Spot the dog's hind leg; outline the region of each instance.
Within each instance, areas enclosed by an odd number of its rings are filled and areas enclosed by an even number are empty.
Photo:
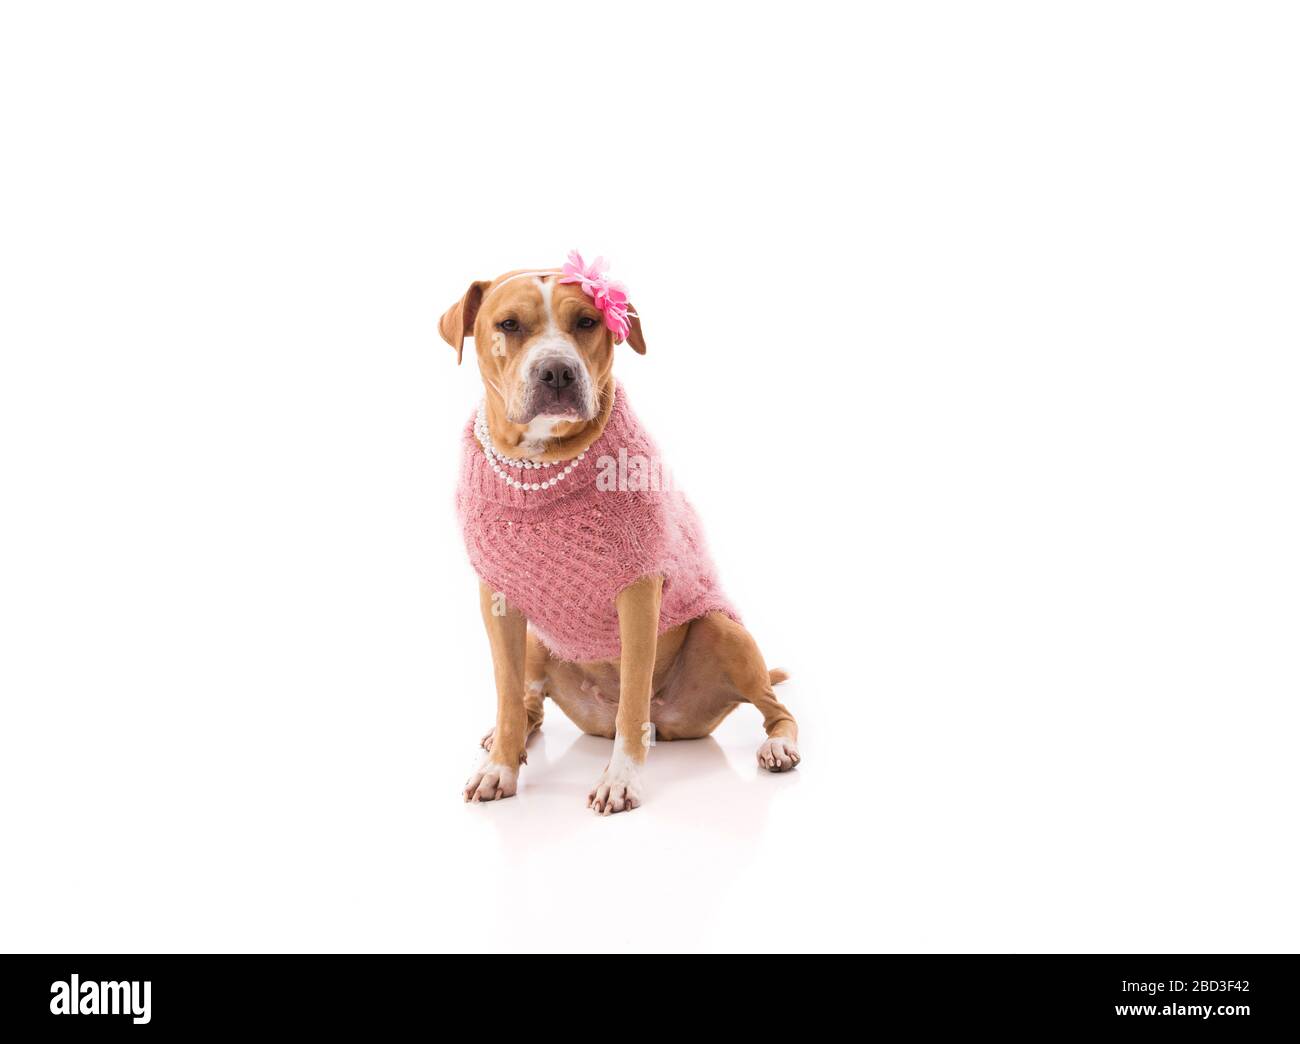
[[[722,613],[709,613],[691,622],[675,668],[668,674],[662,694],[654,703],[656,725],[664,739],[686,739],[709,735],[738,704],[749,703],[760,711],[768,738],[757,751],[760,766],[776,773],[794,768],[802,758],[797,749],[797,725],[791,712],[777,699],[773,686],[787,679],[784,671],[768,669],[755,640],[743,626]]]
[[[780,772],[792,769],[799,764],[801,756],[797,748],[797,725],[790,711],[777,699],[773,686],[787,677],[781,670],[766,672],[768,676],[748,700],[763,714],[765,730],[769,738],[758,750],[757,759],[760,765],[770,771]]]
[[[542,724],[544,713],[544,700],[547,694],[547,670],[550,660],[550,653],[543,643],[530,631],[527,637],[525,668],[525,690],[524,703],[526,715],[526,725],[525,742]],[[494,725],[482,738],[481,745],[486,751],[491,749],[496,730]]]
[[[784,772],[796,767],[802,759],[797,747],[797,724],[791,712],[776,696],[774,686],[787,678],[784,671],[768,669],[753,639],[740,625],[728,620],[734,629],[731,640],[738,650],[727,670],[740,695],[763,715],[763,725],[768,738],[757,750],[757,759],[760,766],[772,772]]]

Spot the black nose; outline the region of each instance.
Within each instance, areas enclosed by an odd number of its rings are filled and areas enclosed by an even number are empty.
[[[558,362],[543,362],[538,369],[538,380],[543,384],[555,390],[561,390],[573,384],[576,378],[572,369]]]

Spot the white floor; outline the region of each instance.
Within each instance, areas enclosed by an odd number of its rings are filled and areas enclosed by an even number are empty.
[[[1242,741],[1283,749],[1286,736],[1256,739],[1231,728],[1139,721],[1130,735],[1076,719],[1069,707],[1045,708],[1026,728],[1056,740],[1029,751],[1000,707],[916,696],[908,702],[830,686],[833,671],[810,669],[778,690],[802,721],[804,762],[796,772],[771,776],[753,763],[761,732],[758,715],[743,706],[707,740],[660,744],[650,752],[644,807],[602,819],[583,807],[611,744],[581,735],[553,706],[531,746],[518,797],[486,805],[463,805],[458,790],[478,757],[475,741],[491,718],[486,655],[466,638],[456,684],[434,694],[415,686],[360,703],[342,659],[337,692],[302,693],[294,711],[275,710],[263,695],[224,707],[189,701],[152,715],[161,743],[133,739],[135,712],[86,700],[75,717],[52,705],[29,712],[44,719],[9,763],[29,782],[21,800],[5,802],[6,948],[57,951],[362,950],[569,951],[794,950],[1165,951],[1287,949],[1294,934],[1294,844],[1282,814],[1292,767],[1280,758],[1237,759]]]

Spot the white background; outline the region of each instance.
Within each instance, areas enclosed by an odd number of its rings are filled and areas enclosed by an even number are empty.
[[[1299,943],[1296,743],[1300,569],[1297,485],[1298,31],[1286,4],[600,4],[7,4],[0,19],[0,693],[0,942],[6,950],[898,950],[1195,951],[1294,950]],[[711,740],[654,749],[643,809],[601,821],[583,807],[610,745],[578,734],[553,705],[514,800],[466,808],[459,794],[495,705],[486,643],[451,506],[458,434],[480,392],[472,357],[458,370],[434,323],[474,278],[560,261],[571,247],[608,256],[644,318],[648,355],[622,354],[616,370],[704,519],[726,585],[773,664],[787,667],[805,762],[793,776],[758,773],[759,716],[742,707]]]

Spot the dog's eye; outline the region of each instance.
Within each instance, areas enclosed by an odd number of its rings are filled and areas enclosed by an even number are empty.
[[[519,324],[517,320],[513,318],[509,318],[501,321],[497,324],[498,328],[507,332],[516,332],[519,328]]]
[[[597,325],[597,320],[589,316],[583,316],[578,319],[577,326],[580,329],[591,329]]]

